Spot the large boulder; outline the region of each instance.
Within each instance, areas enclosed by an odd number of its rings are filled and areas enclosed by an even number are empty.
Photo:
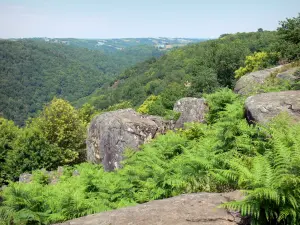
[[[201,98],[197,98],[187,97],[179,100],[175,103],[174,108],[173,110],[180,113],[181,114],[179,118],[176,122],[175,124],[175,128],[182,128],[184,127],[184,123],[191,122],[198,122],[202,123],[205,122],[205,117],[204,119],[205,114],[208,110],[208,107],[205,101],[205,99]]]
[[[158,132],[163,133],[172,127],[171,122],[163,120],[162,118],[154,116],[143,116],[137,113],[132,109],[125,109],[104,113],[95,117],[92,121],[88,129],[87,142],[87,160],[91,162],[99,164],[102,163],[106,171],[111,171],[121,167],[121,162],[123,159],[123,153],[126,148],[138,149],[138,146],[153,138]]]
[[[251,223],[241,220],[240,214],[238,212],[228,211],[218,207],[221,204],[233,200],[239,200],[243,197],[239,192],[235,192],[227,193],[205,193],[187,194],[171,198],[161,200],[157,200],[147,203],[139,205],[87,216],[59,224],[62,225],[129,225],[203,225],[233,225],[242,224],[247,225]]]
[[[235,92],[242,95],[246,95],[256,90],[256,88],[258,85],[262,85],[265,81],[268,78],[275,72],[281,68],[283,66],[278,66],[276,67],[267,69],[253,72],[247,74],[241,77],[237,82],[234,89]]]
[[[287,112],[296,121],[300,121],[300,91],[286,91],[282,92],[275,92],[259,94],[257,95],[248,97],[245,102],[246,114],[248,121],[253,122],[265,123],[276,116],[282,112]]]

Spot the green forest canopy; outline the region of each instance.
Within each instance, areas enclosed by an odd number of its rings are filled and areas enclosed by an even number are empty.
[[[35,115],[37,111],[42,109],[42,105],[50,101],[56,96],[73,101],[90,94],[97,88],[101,87],[108,83],[124,69],[150,57],[158,57],[163,53],[151,46],[138,46],[110,54],[102,53],[104,52],[78,47],[72,47],[64,44],[48,43],[43,40],[37,39],[26,39],[22,40],[0,40],[0,112],[5,117],[15,121],[18,125],[23,125],[25,120],[30,116]]]

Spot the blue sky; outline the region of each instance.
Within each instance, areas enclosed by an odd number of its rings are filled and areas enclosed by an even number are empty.
[[[288,17],[296,17],[300,11],[300,0],[229,0],[225,1],[221,0],[144,0],[35,0],[0,0],[0,38],[47,37],[103,38],[142,37],[187,37],[208,38],[217,37],[223,33],[229,33],[255,31],[260,27],[267,30],[275,30],[278,25],[278,20],[283,20]]]

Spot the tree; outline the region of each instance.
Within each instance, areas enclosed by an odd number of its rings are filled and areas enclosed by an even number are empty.
[[[85,127],[83,121],[79,117],[78,112],[66,100],[54,98],[49,105],[46,106],[40,115],[40,116],[33,120],[29,126],[37,126],[42,132],[44,136],[50,144],[54,144],[58,146],[62,150],[62,154],[65,155],[64,163],[70,163],[75,161],[76,159],[84,157],[85,141]]]
[[[145,86],[145,90],[148,96],[149,95],[153,94],[155,95],[162,91],[163,89],[162,85],[162,81],[158,79],[156,79],[151,81]]]
[[[0,142],[5,142],[6,149],[12,149],[7,152],[5,162],[3,167],[6,174],[6,178],[13,180],[17,179],[20,174],[26,172],[32,172],[32,170],[41,169],[53,170],[54,169],[61,165],[71,164],[85,160],[85,123],[80,119],[79,114],[67,101],[60,99],[54,98],[50,104],[44,107],[44,109],[37,118],[30,120],[24,128],[17,131],[12,122],[8,121],[4,121],[0,126],[1,130],[0,131]],[[86,112],[91,112],[88,109],[82,110]],[[12,139],[14,145],[10,144]],[[83,114],[82,118],[87,118]],[[1,134],[3,130],[5,136]],[[14,136],[18,133],[17,137]]]
[[[223,33],[225,34],[221,34],[219,37],[220,39],[225,37],[229,35],[228,33]]]
[[[156,115],[163,116],[165,112],[165,109],[162,103],[161,96],[158,96],[152,95],[148,97],[144,102],[138,109],[137,111],[140,113],[145,114]]]
[[[10,121],[3,118],[0,118],[0,185],[7,180],[7,171],[5,167],[5,165],[7,158],[8,153],[13,150],[13,143],[17,137],[19,133],[19,129],[18,127],[14,125],[13,121]]]
[[[276,64],[277,60],[278,62],[279,57],[277,53],[257,52],[252,55],[246,56],[245,65],[244,67],[240,67],[239,69],[235,71],[235,78],[239,78],[247,73],[255,71],[266,68],[269,66]]]
[[[278,33],[281,37],[283,39],[294,44],[299,44],[300,42],[300,14],[299,12],[298,17],[288,18],[287,17],[286,21],[279,21],[280,27],[277,28],[278,32]]]
[[[262,32],[265,31],[261,28],[260,28],[256,31],[258,32]]]
[[[292,60],[299,59],[300,57],[300,12],[298,16],[299,17],[290,18],[292,19],[287,18],[286,21],[280,21],[280,27],[277,28],[278,34],[278,35],[281,40],[280,44],[277,47],[278,49],[281,53],[284,58],[288,60]]]
[[[196,66],[193,71],[192,74],[191,86],[189,95],[195,96],[200,94],[200,95],[204,93],[210,93],[214,91],[219,85],[216,72],[213,69],[201,66]]]
[[[5,171],[7,172],[7,176],[9,180],[16,180],[21,173],[28,172],[30,173],[34,170],[43,168],[49,170],[56,169],[59,165],[63,165],[66,159],[73,158],[73,154],[69,151],[70,156],[66,155],[66,151],[64,151],[55,144],[50,144],[42,132],[39,128],[34,126],[29,126],[20,131],[19,137],[15,140],[14,145],[14,149],[8,152],[6,161],[5,166]]]
[[[176,101],[181,98],[185,96],[187,88],[182,84],[175,83],[171,83],[165,88],[164,92],[160,95],[162,99],[162,102],[165,108],[168,109],[173,110],[173,107]],[[189,85],[188,80],[186,84],[187,85]]]

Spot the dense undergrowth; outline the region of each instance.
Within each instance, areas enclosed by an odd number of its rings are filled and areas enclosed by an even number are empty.
[[[136,204],[186,193],[206,191],[211,192],[219,192],[242,189],[248,194],[245,200],[241,202],[232,202],[222,206],[241,211],[243,215],[251,215],[255,224],[296,224],[299,219],[300,145],[300,125],[289,122],[286,115],[282,115],[266,127],[249,125],[244,118],[243,105],[243,100],[227,88],[206,96],[211,109],[207,117],[208,124],[189,124],[186,130],[170,131],[165,135],[159,136],[151,142],[142,146],[142,151],[136,152],[128,150],[123,168],[113,172],[104,172],[102,166],[84,163],[71,167],[65,167],[64,172],[57,184],[47,184],[48,178],[40,172],[35,172],[35,180],[31,183],[11,183],[2,193],[3,201],[0,208],[1,224],[47,224],[66,220],[89,214]],[[72,170],[77,170],[80,175],[72,176]]]

